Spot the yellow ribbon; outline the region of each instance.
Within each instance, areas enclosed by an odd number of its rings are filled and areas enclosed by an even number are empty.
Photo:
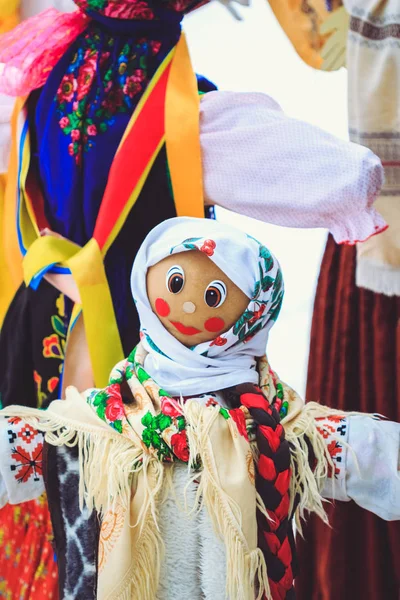
[[[165,122],[167,156],[168,160],[177,216],[204,217],[204,201],[199,119],[200,109],[200,100],[198,92],[197,81],[191,62],[186,41],[184,34],[181,35],[171,67],[166,95]]]
[[[111,296],[105,272],[102,255],[96,240],[92,238],[83,248],[67,240],[50,236],[45,236],[37,239],[31,246],[23,262],[25,284],[29,286],[35,276],[41,271],[54,263],[69,268],[79,290],[82,304],[84,323],[96,386],[106,386],[112,365],[123,359],[124,355],[117,325]]]

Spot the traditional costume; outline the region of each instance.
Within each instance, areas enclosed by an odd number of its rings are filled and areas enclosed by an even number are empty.
[[[385,171],[385,181],[376,204],[389,226],[387,231],[353,248],[338,246],[329,238],[322,262],[315,302],[311,338],[307,399],[325,402],[335,408],[379,412],[394,420],[400,420],[399,350],[400,346],[400,104],[398,89],[400,78],[399,38],[400,34],[400,17],[397,1],[374,1],[344,0],[343,4],[348,14],[348,34],[340,30],[335,34],[347,44],[348,94],[350,139],[371,149],[381,158]],[[312,518],[306,528],[305,541],[299,540],[299,551],[302,567],[297,585],[300,600],[335,600],[339,598],[352,598],[397,600],[400,587],[400,523],[384,523],[375,516],[361,511],[355,505],[340,505],[337,510],[328,509],[332,529]]]
[[[8,306],[0,337],[0,394],[4,406],[17,402],[32,406],[45,406],[61,395],[62,379],[68,380],[68,370],[78,382],[82,365],[74,363],[75,349],[86,337],[96,386],[106,385],[108,372],[137,342],[139,325],[127,284],[130,268],[140,243],[152,226],[175,214],[203,216],[205,205],[219,205],[278,224],[329,228],[339,242],[353,243],[385,228],[385,224],[372,205],[383,180],[380,163],[371,152],[339,141],[310,126],[287,118],[273,100],[264,95],[219,93],[208,81],[194,76],[179,25],[183,15],[197,3],[161,2],[155,6],[136,1],[77,0],[78,11],[66,15],[50,10],[30,20],[0,40],[0,90],[18,96],[12,123],[12,145],[8,173],[0,252],[6,284],[1,288],[3,310]],[[78,285],[82,305],[76,305],[55,287],[70,272]],[[76,463],[67,455],[58,458],[55,481]],[[61,532],[67,526],[61,511],[52,521]],[[47,227],[66,239],[39,235]]]
[[[169,220],[155,228],[147,237],[137,255],[132,274],[132,290],[141,323],[142,341],[128,358],[114,367],[107,387],[81,393],[69,387],[65,401],[54,401],[46,411],[15,406],[2,410],[2,451],[1,470],[4,501],[38,493],[41,483],[43,432],[46,446],[77,448],[80,470],[62,493],[76,498],[100,516],[101,528],[91,551],[96,558],[91,577],[96,599],[164,600],[190,593],[191,598],[240,600],[294,598],[293,580],[296,568],[292,521],[295,517],[299,530],[305,511],[314,511],[325,520],[321,495],[355,501],[388,519],[400,519],[400,480],[398,470],[400,425],[366,417],[345,415],[316,404],[307,404],[272,371],[264,354],[270,328],[279,315],[283,296],[283,282],[280,267],[265,245],[227,225],[185,218]],[[208,342],[187,348],[169,333],[152,310],[146,291],[146,272],[165,257],[195,250],[205,253],[249,299],[248,307],[231,328]],[[57,552],[64,565],[66,582],[75,568],[73,553],[64,555],[56,537]],[[368,460],[355,451],[368,439],[372,442]],[[63,590],[62,597],[89,597],[80,590]],[[18,464],[24,451],[31,458],[28,465]],[[66,530],[67,545],[76,534],[73,527]],[[52,459],[48,453],[43,468],[49,474]],[[47,474],[47,486],[51,503],[53,483]],[[177,545],[186,549],[178,556]],[[384,498],[379,488],[386,486]]]

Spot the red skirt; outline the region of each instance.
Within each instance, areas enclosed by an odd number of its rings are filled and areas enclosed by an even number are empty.
[[[7,600],[58,600],[58,583],[57,568],[54,558],[54,553],[51,542],[52,532],[50,517],[47,505],[47,499],[43,498],[16,506],[6,505],[0,512],[0,598]]]
[[[333,408],[381,413],[393,421],[400,421],[400,298],[375,294],[355,286],[356,251],[354,247],[336,245],[330,236],[323,258],[315,302],[312,326],[307,389],[307,400],[316,400]],[[296,584],[298,600],[400,600],[400,522],[388,523],[357,506],[354,502],[337,504],[328,508],[331,529],[312,516],[304,529],[305,541],[298,539],[300,571]]]

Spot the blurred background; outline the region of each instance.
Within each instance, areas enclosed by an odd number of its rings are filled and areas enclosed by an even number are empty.
[[[270,95],[276,99],[288,115],[307,121],[347,140],[346,73],[344,69],[329,73],[312,69],[301,61],[277,22],[273,13],[266,0],[251,0],[253,5],[249,8],[234,4],[236,12],[242,17],[243,21],[236,21],[221,3],[215,1],[196,11],[185,18],[184,24],[195,70],[213,81],[222,90],[247,91],[259,91]],[[217,217],[243,229],[267,245],[280,261],[285,278],[286,294],[281,316],[271,332],[268,354],[270,362],[279,375],[304,396],[306,379],[309,337],[313,302],[320,262],[327,235],[323,230],[297,230],[262,224],[254,220],[219,209]],[[23,17],[28,17],[50,6],[63,10],[72,10],[74,6],[72,0],[25,0]]]

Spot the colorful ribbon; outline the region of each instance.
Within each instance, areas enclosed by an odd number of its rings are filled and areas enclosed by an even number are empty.
[[[34,203],[27,189],[28,175],[30,162],[28,125],[24,109],[25,101],[20,99],[14,118],[14,140],[21,142],[13,147],[8,190],[9,194],[8,227],[10,223],[10,213],[14,212],[14,218],[8,238],[10,259],[20,264],[23,255],[23,274],[26,285],[36,287],[45,273],[56,266],[64,272],[72,273],[81,297],[85,328],[96,386],[105,386],[112,366],[124,357],[103,261],[104,257],[120,231],[129,213],[138,198],[157,156],[165,143],[177,214],[181,216],[203,217],[204,213],[199,128],[199,101],[196,78],[192,68],[185,38],[183,33],[177,45],[171,50],[158,69],[134,112],[113,162],[92,238],[82,249],[68,240],[50,236],[40,237],[41,206],[40,196],[36,191]],[[19,273],[19,265],[15,268],[16,278]],[[17,228],[15,233],[15,214],[17,218]],[[74,319],[78,312],[75,306]]]

